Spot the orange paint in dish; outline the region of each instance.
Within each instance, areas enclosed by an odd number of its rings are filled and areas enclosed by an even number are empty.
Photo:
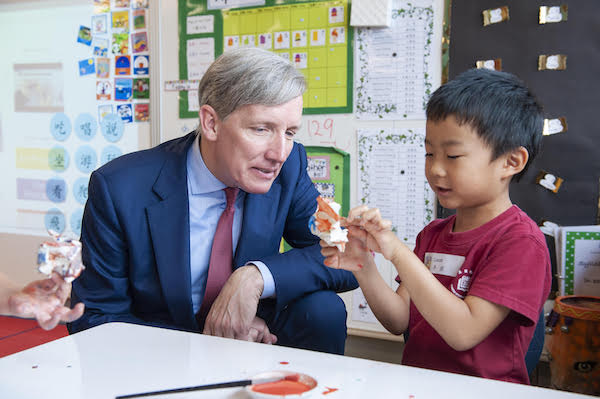
[[[286,361],[282,361],[278,363],[281,363],[279,364],[286,365],[290,363]]]
[[[274,395],[295,395],[303,393],[313,388],[301,382],[297,381],[283,380],[273,382],[253,385],[251,389],[255,392]]]

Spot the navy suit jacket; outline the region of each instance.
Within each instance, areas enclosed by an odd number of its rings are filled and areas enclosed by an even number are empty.
[[[186,160],[188,150],[195,140],[195,133],[162,144],[154,148],[129,154],[114,160],[92,173],[88,189],[89,194],[84,213],[81,233],[83,261],[87,269],[73,282],[72,303],[85,302],[86,310],[82,317],[68,326],[73,333],[105,322],[120,321],[186,330],[198,330],[193,312],[191,295],[189,221]],[[306,172],[306,154],[302,145],[295,143],[290,155],[267,194],[246,194],[241,234],[234,256],[234,264],[237,268],[252,260],[262,260],[273,274],[277,298],[268,301],[272,311],[279,312],[294,299],[319,290],[345,291],[356,288],[357,284],[351,273],[324,267],[318,239],[308,230],[308,219],[315,212],[317,192]],[[282,254],[278,253],[282,236],[294,249]]]

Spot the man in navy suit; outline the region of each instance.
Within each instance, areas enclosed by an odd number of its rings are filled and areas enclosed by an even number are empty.
[[[126,155],[110,162],[91,175],[82,227],[83,259],[86,269],[73,284],[72,303],[83,302],[86,310],[83,317],[68,326],[72,333],[106,322],[118,321],[195,331],[213,335],[343,354],[346,335],[346,309],[336,293],[356,288],[358,284],[349,272],[330,269],[323,265],[318,238],[309,233],[308,220],[316,209],[317,191],[306,173],[307,159],[303,146],[292,141],[301,124],[304,78],[287,60],[267,51],[249,48],[225,52],[210,66],[199,84],[200,122],[197,131],[147,150]],[[206,289],[209,260],[217,223],[226,203],[224,189],[228,187],[240,188],[235,203],[232,233],[234,270],[225,283],[205,317],[198,318]],[[294,249],[282,254],[278,252],[282,236]]]

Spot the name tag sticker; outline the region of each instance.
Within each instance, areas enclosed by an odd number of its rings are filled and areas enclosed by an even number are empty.
[[[425,264],[433,274],[444,275],[444,276],[455,277],[465,260],[464,256],[453,255],[449,254],[426,252],[424,258]]]

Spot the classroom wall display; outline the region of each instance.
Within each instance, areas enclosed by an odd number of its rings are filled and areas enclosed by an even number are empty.
[[[549,10],[541,8],[554,5],[540,0],[528,1],[508,0],[500,2],[488,0],[475,3],[467,0],[452,0],[449,69],[450,78],[475,65],[476,60],[502,58],[502,70],[515,74],[527,84],[543,105],[548,123],[542,151],[521,180],[511,184],[511,199],[537,223],[547,220],[562,226],[596,225],[598,216],[600,165],[598,150],[600,146],[600,134],[597,120],[598,104],[597,94],[600,90],[600,81],[597,75],[600,65],[600,25],[597,20],[600,12],[600,3],[586,0],[573,0],[568,2],[568,19],[565,7],[552,11],[550,22],[545,16]],[[500,23],[482,26],[482,10],[506,6],[510,9],[510,18]],[[542,171],[553,176],[554,183],[544,185],[536,182]],[[548,243],[554,267],[553,274],[560,273],[560,264],[557,270],[553,240],[550,236]],[[539,55],[565,55],[544,63],[542,71],[538,67]],[[448,214],[447,210],[440,209],[443,216]],[[557,186],[558,178],[562,179],[560,187]],[[558,289],[555,279],[553,292]],[[555,121],[551,131],[549,123]]]
[[[389,29],[364,28],[357,29],[356,40],[355,63],[358,75],[355,93],[355,115],[361,119],[390,119],[394,120],[413,119],[424,119],[427,100],[432,92],[434,63],[432,61],[434,19],[433,0],[428,1],[394,1],[391,13],[391,24]]]
[[[349,27],[349,5],[347,0],[319,1],[266,0],[261,2],[227,3],[221,7],[208,0],[179,0],[179,24],[181,32],[179,54],[180,79],[191,80],[200,79],[212,61],[226,50],[241,47],[257,47],[274,52],[290,60],[304,74],[309,87],[304,95],[304,114],[352,113],[352,79],[353,75],[352,42],[353,32]],[[198,107],[197,93],[193,91],[180,92],[179,118],[196,118]]]
[[[0,98],[1,131],[0,140],[0,167],[3,172],[0,176],[0,200],[3,205],[0,215],[0,233],[5,233],[0,248],[3,252],[14,247],[28,236],[47,236],[47,228],[79,237],[83,210],[87,197],[87,185],[91,172],[115,157],[138,149],[140,135],[149,136],[149,127],[125,122],[117,113],[113,81],[116,73],[130,75],[129,54],[122,57],[123,62],[115,63],[115,55],[101,50],[107,48],[111,24],[110,12],[94,14],[93,1],[57,5],[36,2],[35,7],[23,2],[0,6],[0,35],[14,39],[1,41],[0,47],[3,56],[0,60],[0,71],[7,94]]]

